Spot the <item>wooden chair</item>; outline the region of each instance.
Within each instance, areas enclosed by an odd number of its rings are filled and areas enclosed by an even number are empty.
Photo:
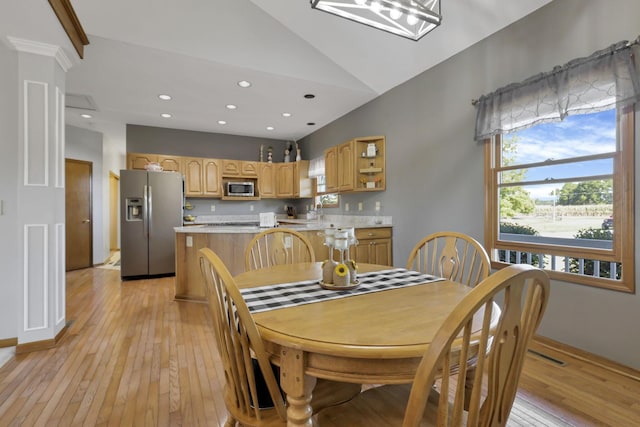
[[[258,234],[250,241],[245,252],[245,267],[247,271],[268,267],[274,265],[287,264],[291,264],[303,262],[315,262],[315,255],[310,241],[303,235],[295,230],[284,228],[270,228]]]
[[[225,374],[224,399],[229,415],[225,427],[234,427],[238,421],[242,426],[268,427],[286,425],[286,410],[284,398],[260,335],[246,304],[229,271],[217,255],[210,248],[204,248],[199,251],[200,267],[205,281],[208,304],[212,315],[217,347]],[[314,389],[311,403],[314,413],[322,408],[344,402],[352,398],[360,392],[361,385],[327,381],[319,379]],[[272,408],[261,408],[266,396],[259,396],[260,388],[256,385],[257,380],[262,382]]]
[[[512,265],[499,271],[480,283],[463,299],[442,324],[424,355],[411,386],[394,385],[371,388],[345,404],[323,410],[317,415],[319,424],[324,427],[333,426],[401,426],[405,427],[428,426],[505,426],[513,404],[528,346],[540,322],[546,307],[549,294],[549,278],[543,271],[529,265]],[[473,360],[476,372],[472,385],[465,384],[465,376],[469,360]],[[469,401],[469,411],[464,411],[465,401]],[[456,370],[458,375],[441,375]],[[501,310],[493,303],[501,302]]]
[[[466,234],[455,232],[439,232],[428,235],[416,244],[409,256],[406,269],[420,271],[424,273],[446,278],[470,286],[474,286],[490,275],[490,258],[480,243]]]

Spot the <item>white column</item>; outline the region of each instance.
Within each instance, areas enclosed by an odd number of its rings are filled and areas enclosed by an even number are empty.
[[[15,48],[17,57],[16,90],[18,95],[17,146],[17,173],[16,230],[18,230],[16,253],[19,262],[14,266],[19,288],[17,330],[18,345],[54,339],[65,325],[65,195],[64,184],[65,170],[64,113],[65,73],[72,64],[62,49],[57,46],[8,37],[8,41]]]

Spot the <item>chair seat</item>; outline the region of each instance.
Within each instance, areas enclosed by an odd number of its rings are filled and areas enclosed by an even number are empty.
[[[319,412],[317,416],[318,424],[323,427],[337,427],[341,426],[358,427],[383,427],[402,426],[405,410],[411,390],[411,384],[403,384],[401,385],[388,385],[376,387],[367,390],[343,404],[327,408]],[[435,405],[439,396],[438,392],[432,388],[424,415],[419,425],[423,427],[436,425],[437,409]]]

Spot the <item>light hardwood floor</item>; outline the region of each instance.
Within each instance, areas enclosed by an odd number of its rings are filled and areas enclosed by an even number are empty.
[[[18,355],[0,368],[0,426],[170,426],[221,426],[227,417],[221,395],[223,375],[215,347],[207,308],[205,304],[173,301],[174,278],[120,282],[119,271],[94,268],[67,273],[67,318],[70,323],[68,331],[57,348]],[[533,348],[567,363],[563,367],[535,355],[528,356],[518,394],[576,426],[640,426],[640,381],[614,373],[600,366],[569,355],[536,343]]]

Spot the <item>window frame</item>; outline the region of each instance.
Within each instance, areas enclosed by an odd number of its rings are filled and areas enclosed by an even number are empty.
[[[622,263],[622,276],[620,280],[545,269],[551,278],[567,282],[631,293],[635,293],[634,202],[635,194],[634,190],[635,162],[634,150],[635,140],[635,106],[617,108],[616,152],[613,158],[614,167],[613,176],[613,207],[614,221],[612,249],[581,248],[539,243],[525,243],[499,240],[500,223],[498,175],[501,169],[501,134],[484,140],[485,158],[485,245],[490,256],[492,268],[501,269],[510,264],[498,260],[498,250],[506,250],[536,254],[539,253],[560,256],[568,256],[591,260],[601,260]]]

